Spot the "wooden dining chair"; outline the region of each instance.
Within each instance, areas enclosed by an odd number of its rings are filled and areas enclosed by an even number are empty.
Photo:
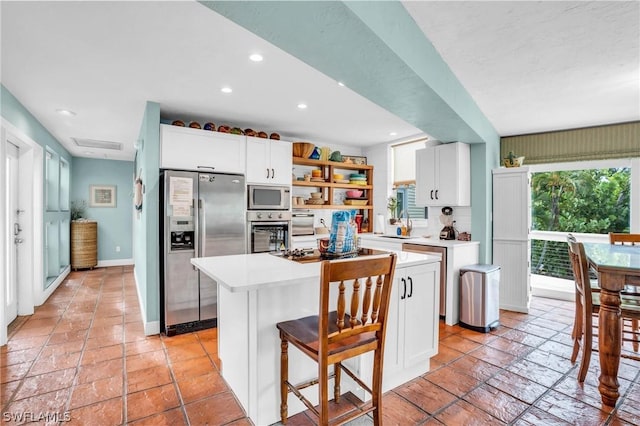
[[[609,232],[609,240],[610,244],[634,245],[640,244],[640,234],[620,233],[615,233]]]
[[[575,309],[574,326],[572,332],[572,337],[574,343],[570,362],[575,362],[582,346],[582,356],[578,376],[579,383],[584,381],[589,365],[592,351],[598,351],[593,346],[594,329],[597,329],[600,304],[600,292],[593,292],[589,283],[589,266],[583,244],[577,241],[573,235],[569,234],[567,238],[571,263],[575,281]],[[637,322],[640,317],[640,297],[621,294],[621,314],[623,321],[622,335],[620,339],[621,345],[626,341],[632,342],[634,353],[638,351],[639,336]],[[622,353],[622,357],[640,360],[637,355]]]
[[[397,255],[392,254],[386,257],[339,261],[325,261],[321,263],[320,300],[318,315],[278,323],[281,345],[281,422],[286,425],[288,414],[288,395],[291,391],[318,417],[320,425],[342,424],[372,412],[375,425],[382,425],[382,377],[385,336],[388,309]],[[371,405],[364,404],[357,409],[330,420],[328,411],[329,379],[334,378],[334,401],[339,403],[341,374],[342,370],[359,385],[372,395]],[[294,385],[288,381],[288,346],[289,342],[318,364],[317,379]],[[372,380],[370,387],[344,365],[343,361],[370,351],[374,351]],[[318,410],[299,390],[318,383],[319,406]],[[336,302],[337,310],[330,309],[332,300]],[[334,365],[332,375],[328,370],[330,365]]]

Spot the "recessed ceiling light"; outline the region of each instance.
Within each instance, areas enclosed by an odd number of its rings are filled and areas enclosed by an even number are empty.
[[[65,109],[58,109],[55,111],[62,115],[69,116],[76,116],[77,114],[73,111]]]
[[[221,90],[221,92],[226,93],[232,93],[232,88],[228,87],[222,87]]]
[[[391,136],[395,136],[398,134],[395,132],[390,132],[389,135]]]
[[[300,109],[306,109],[307,107],[307,105],[303,103],[300,103],[296,106]]]
[[[263,56],[259,54],[255,53],[257,54],[254,54],[250,55],[249,59],[254,62],[260,62],[263,60]]]
[[[342,87],[345,87],[345,85],[342,81],[338,81],[338,82],[337,84]]]

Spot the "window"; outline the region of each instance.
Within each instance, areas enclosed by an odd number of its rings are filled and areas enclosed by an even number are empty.
[[[531,228],[533,232],[531,243],[531,273],[567,279],[573,279],[566,243],[566,233],[605,235],[609,232],[631,232],[631,188],[632,176],[630,162],[623,160],[616,161],[540,166],[532,167],[531,180]]]
[[[423,206],[415,206],[415,184],[410,184],[396,188],[398,204],[397,212],[399,216],[403,217],[406,210],[411,218],[420,219],[427,218],[428,213],[428,208]]]
[[[415,206],[415,172],[416,158],[415,153],[417,149],[424,149],[426,138],[415,141],[407,142],[392,146],[394,186],[398,203],[397,212],[397,216],[404,216],[407,211],[409,216],[414,219],[420,219],[427,218],[427,207]]]

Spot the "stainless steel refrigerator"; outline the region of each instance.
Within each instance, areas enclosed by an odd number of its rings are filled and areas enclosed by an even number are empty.
[[[160,220],[163,239],[161,260],[161,290],[163,309],[161,320],[167,335],[217,326],[217,289],[215,281],[203,274],[190,263],[190,258],[239,254],[246,254],[245,180],[243,175],[164,170],[161,176],[162,211]]]

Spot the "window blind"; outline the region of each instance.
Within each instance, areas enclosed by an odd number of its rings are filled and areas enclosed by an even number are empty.
[[[625,123],[594,127],[543,133],[506,137],[501,138],[500,147],[501,159],[505,158],[511,151],[518,156],[525,156],[525,164],[542,164],[560,162],[612,159],[640,157],[640,122]]]
[[[415,182],[416,177],[415,172],[415,151],[424,148],[426,139],[399,144],[392,146],[393,158],[393,166],[394,184],[397,185],[411,183]]]

